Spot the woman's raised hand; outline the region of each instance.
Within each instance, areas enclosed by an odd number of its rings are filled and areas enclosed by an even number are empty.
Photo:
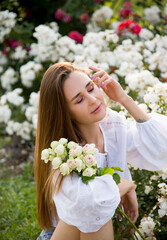
[[[90,66],[92,67],[88,67],[95,72],[92,76],[92,78],[91,78],[98,86],[102,88],[109,98],[117,102],[121,103],[125,101],[128,95],[125,92],[122,88],[121,85],[104,71],[98,68]]]

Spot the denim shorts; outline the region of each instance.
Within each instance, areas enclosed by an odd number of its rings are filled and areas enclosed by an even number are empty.
[[[50,240],[55,229],[55,228],[51,230],[43,230],[40,235],[37,239],[38,240]]]

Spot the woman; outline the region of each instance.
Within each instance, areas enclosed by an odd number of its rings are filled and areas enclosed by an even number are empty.
[[[91,81],[89,74],[85,70],[72,65],[68,63],[59,63],[50,67],[46,72],[41,83],[40,94],[38,118],[38,124],[35,151],[35,173],[37,185],[37,194],[38,218],[40,226],[44,229],[49,229],[57,225],[54,235],[57,239],[67,239],[61,234],[66,230],[81,239],[97,239],[96,234],[107,233],[103,235],[105,240],[112,239],[112,235],[111,228],[107,227],[112,224],[111,219],[120,201],[120,195],[123,196],[122,201],[125,211],[135,223],[138,215],[137,200],[134,185],[128,181],[131,177],[127,165],[126,159],[135,166],[150,170],[156,170],[161,168],[166,162],[167,149],[165,144],[167,134],[165,134],[166,128],[166,117],[156,114],[151,116],[142,111],[132,99],[123,90],[119,83],[113,79],[103,71],[94,67],[90,67],[95,73]],[[41,161],[41,151],[49,146],[53,140],[58,140],[62,137],[77,142],[83,145],[87,143],[94,143],[99,150],[99,152],[96,157],[99,167],[110,166],[119,166],[125,171],[120,174],[122,180],[119,187],[116,185],[111,176],[107,175],[95,178],[95,180],[89,182],[88,186],[83,186],[79,178],[71,178],[67,176],[63,179],[58,171],[54,172],[49,164],[46,164]],[[113,100],[122,104],[137,122],[137,128],[134,126],[129,126],[125,118],[121,117],[118,113],[106,108],[105,103],[100,88]],[[53,216],[57,216],[57,211],[61,220],[58,225]],[[82,204],[84,197],[86,205],[83,208]],[[89,216],[87,208],[93,210]],[[126,188],[124,193],[121,192],[122,186]],[[57,183],[53,189],[53,182]],[[129,184],[124,184],[125,180]],[[157,144],[157,137],[159,141]],[[56,187],[57,195],[55,192]]]

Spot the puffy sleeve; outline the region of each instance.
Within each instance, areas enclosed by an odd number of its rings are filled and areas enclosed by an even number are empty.
[[[88,184],[84,184],[79,176],[75,173],[73,173],[73,177],[69,175],[64,177],[61,188],[58,193],[54,193],[54,200],[59,218],[65,222],[70,225],[76,226],[80,231],[85,233],[94,232],[98,231],[100,228],[112,218],[114,214],[116,209],[120,202],[120,195],[119,190],[116,184],[111,175],[106,174],[106,175],[95,177],[95,179],[88,182]]]
[[[127,129],[127,161],[134,166],[143,169],[145,169],[153,171],[159,170],[163,168],[163,166],[167,164],[167,117],[163,115],[161,115],[157,113],[152,113],[150,114],[152,118],[147,121],[143,123],[137,123],[136,121],[136,125],[131,123],[128,124]]]

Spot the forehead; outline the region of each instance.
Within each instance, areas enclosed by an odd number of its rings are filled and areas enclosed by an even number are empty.
[[[90,79],[86,73],[78,71],[73,71],[75,72],[70,73],[69,77],[66,80],[64,84],[64,90],[65,98],[66,96],[67,100],[71,100],[74,96],[80,92],[82,92],[85,88],[86,84],[90,81]]]

